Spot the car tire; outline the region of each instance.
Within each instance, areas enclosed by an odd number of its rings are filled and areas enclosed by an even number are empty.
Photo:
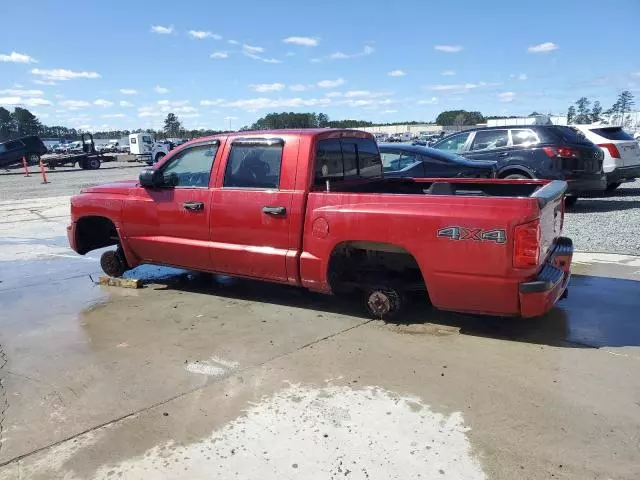
[[[529,179],[531,178],[524,174],[512,174],[505,176],[504,179]]]
[[[380,286],[371,287],[365,290],[363,299],[365,308],[368,314],[375,319],[390,320],[397,316],[404,306],[404,300],[400,291],[393,287],[388,285],[378,285]]]
[[[565,207],[568,208],[575,206],[578,200],[578,197],[576,196],[565,196]]]
[[[93,170],[95,169],[99,169],[101,165],[101,163],[100,159],[96,158],[90,158],[84,161],[87,166],[87,169]]]
[[[127,271],[128,267],[122,251],[118,248],[117,250],[110,250],[103,253],[100,259],[100,264],[105,274],[112,277],[119,278]]]
[[[32,153],[34,154],[29,154],[27,157],[27,161],[28,165],[33,166],[38,165],[40,162],[40,157],[38,154]]]
[[[607,185],[606,190],[608,192],[612,192],[616,190],[617,188],[621,186],[621,184],[620,182],[616,182]]]

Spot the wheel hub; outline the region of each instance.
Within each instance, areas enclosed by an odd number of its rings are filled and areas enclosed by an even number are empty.
[[[372,292],[368,299],[368,305],[371,311],[376,315],[381,317],[389,313],[391,309],[391,300],[387,294],[380,291],[376,291]]]

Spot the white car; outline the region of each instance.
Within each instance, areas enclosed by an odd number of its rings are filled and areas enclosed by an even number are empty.
[[[624,182],[632,181],[640,177],[640,145],[634,137],[626,132],[619,126],[585,125],[574,125],[573,127],[583,133],[587,139],[600,147],[604,152],[603,170],[607,178],[607,191],[613,191]]]

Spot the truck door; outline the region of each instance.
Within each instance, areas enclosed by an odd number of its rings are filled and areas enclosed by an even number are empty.
[[[287,253],[297,250],[289,241],[289,229],[292,216],[292,201],[299,139],[284,141],[278,138],[241,138],[227,143],[223,157],[227,160],[221,166],[213,193],[210,222],[212,243],[211,262],[215,271],[241,276],[287,282]],[[291,168],[282,168],[283,164]]]
[[[209,226],[212,192],[209,186],[211,172],[220,142],[216,140],[193,145],[179,153],[162,166],[163,177],[169,185],[158,188],[147,188],[139,187],[135,198],[128,198],[124,204],[123,219],[125,234],[134,253],[145,262],[162,264],[199,270],[211,270],[210,257]]]

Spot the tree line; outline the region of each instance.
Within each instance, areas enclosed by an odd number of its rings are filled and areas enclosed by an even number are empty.
[[[620,93],[616,101],[608,110],[604,111],[599,101],[592,102],[586,97],[582,97],[569,107],[567,113],[567,120],[569,124],[585,124],[603,121],[602,115],[606,115],[609,117],[608,122],[612,125],[619,125],[627,128],[631,126],[631,118],[627,115],[635,104],[633,95],[630,91],[626,90]]]
[[[12,113],[4,107],[0,107],[0,142],[35,134],[41,138],[48,138],[73,141],[81,138],[83,130],[61,126],[51,126],[43,125],[36,116],[27,109],[17,106]],[[220,130],[206,129],[185,129],[174,114],[170,113],[163,129],[157,130],[150,129],[120,130],[97,131],[92,133],[94,139],[117,139],[125,137],[132,133],[149,133],[158,139],[173,138],[194,138],[222,133]]]

